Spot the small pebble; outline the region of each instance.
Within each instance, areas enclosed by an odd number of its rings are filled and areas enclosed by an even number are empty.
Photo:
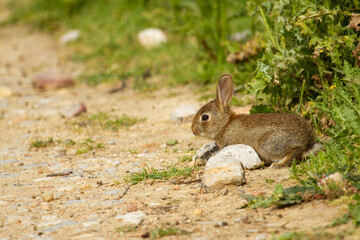
[[[256,236],[255,239],[256,240],[266,240],[267,239],[267,235],[265,234],[260,234]]]
[[[63,87],[69,87],[74,85],[75,83],[72,79],[71,77],[62,74],[57,72],[58,71],[49,71],[40,74],[34,77],[32,81],[33,87],[36,88],[44,90],[55,89]]]
[[[139,32],[137,36],[138,40],[140,43],[140,44],[149,49],[157,46],[163,43],[167,42],[167,37],[163,31],[159,29],[155,28],[148,28]]]
[[[47,202],[53,201],[54,199],[53,193],[51,192],[46,192],[46,193],[42,195],[43,200]]]
[[[252,222],[247,218],[249,217],[244,217],[246,218],[242,218],[241,221],[246,224],[250,224]]]
[[[87,111],[87,107],[86,106],[83,102],[79,102],[79,103],[74,104],[66,107],[60,110],[60,115],[66,118],[71,118],[80,115],[82,113]]]
[[[147,231],[141,234],[141,238],[149,238],[150,237],[150,233],[151,232]]]
[[[44,202],[40,203],[40,209],[44,211],[50,211],[52,209],[52,205],[47,202]]]
[[[215,227],[219,227],[228,226],[228,223],[224,221],[224,222],[219,221],[214,224]]]
[[[72,30],[71,30],[62,35],[59,41],[61,42],[59,43],[65,44],[69,42],[72,42],[77,40],[80,36],[80,31],[75,29],[74,29]]]
[[[227,196],[228,190],[229,189],[224,188],[220,191],[220,194],[225,196],[226,194]]]
[[[129,212],[133,212],[138,210],[138,208],[136,204],[127,204],[126,207],[126,211]]]
[[[80,190],[85,190],[90,189],[90,185],[88,184],[84,184],[80,185],[79,189],[80,187]]]
[[[191,213],[194,215],[200,215],[204,212],[200,209],[196,209]]]

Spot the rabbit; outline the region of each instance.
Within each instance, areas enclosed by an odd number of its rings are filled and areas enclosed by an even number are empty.
[[[193,133],[200,136],[209,138],[214,140],[221,149],[229,145],[240,144],[250,145],[257,153],[264,164],[273,168],[278,168],[290,166],[294,159],[298,160],[307,156],[311,153],[315,153],[321,149],[322,145],[316,142],[316,136],[310,124],[303,118],[297,114],[279,113],[238,114],[236,114],[230,110],[229,105],[233,95],[233,82],[230,74],[224,74],[220,78],[217,86],[216,99],[211,101],[200,108],[194,117],[191,128]]]

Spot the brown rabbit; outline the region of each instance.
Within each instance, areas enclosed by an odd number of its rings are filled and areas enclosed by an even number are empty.
[[[278,168],[291,165],[293,160],[303,158],[311,153],[315,153],[321,148],[321,144],[316,142],[316,136],[312,128],[308,122],[300,116],[295,114],[278,113],[248,114],[236,114],[230,110],[229,105],[233,95],[233,83],[231,75],[225,74],[220,77],[217,87],[216,99],[201,107],[193,119],[192,130],[194,134],[209,138],[215,140],[218,146],[222,148],[229,145],[240,144],[245,144],[253,147],[265,164],[269,165],[273,168]]]

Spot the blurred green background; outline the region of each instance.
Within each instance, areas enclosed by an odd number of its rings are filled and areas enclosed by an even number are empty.
[[[81,61],[89,64],[89,72],[79,78],[84,81],[93,84],[110,81],[117,81],[129,76],[133,77],[140,76],[146,71],[150,71],[152,75],[162,79],[161,83],[167,85],[180,84],[195,82],[203,85],[215,81],[224,72],[231,72],[239,85],[248,81],[256,63],[254,59],[246,63],[239,65],[226,62],[226,55],[239,49],[239,44],[228,40],[231,35],[238,32],[242,32],[251,28],[251,19],[247,10],[247,4],[245,0],[235,1],[187,1],[173,0],[167,1],[95,0],[34,0],[25,5],[20,1],[13,2],[10,7],[15,10],[11,21],[27,23],[36,28],[55,33],[63,32],[67,29],[79,29],[81,33],[81,39],[70,46],[73,52],[69,57],[72,61]],[[137,39],[137,33],[147,28],[158,28],[164,31],[168,37],[168,42],[154,49],[147,49],[140,45]],[[138,84],[134,87],[157,87],[142,84]]]

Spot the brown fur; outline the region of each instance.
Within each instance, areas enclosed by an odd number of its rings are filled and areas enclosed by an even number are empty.
[[[256,114],[249,115],[245,114],[237,115],[230,110],[228,105],[231,100],[233,89],[231,76],[227,74],[221,77],[218,84],[216,100],[211,101],[202,107],[195,116],[193,121],[192,128],[194,134],[209,138],[214,139],[220,148],[230,145],[237,144],[245,144],[253,147],[265,164],[272,164],[272,167],[280,167],[290,165],[294,159],[300,159],[310,151],[319,147],[313,147],[316,143],[316,136],[312,128],[308,122],[300,116],[295,114],[276,113]],[[202,121],[201,117],[205,114],[210,116],[208,121]]]

